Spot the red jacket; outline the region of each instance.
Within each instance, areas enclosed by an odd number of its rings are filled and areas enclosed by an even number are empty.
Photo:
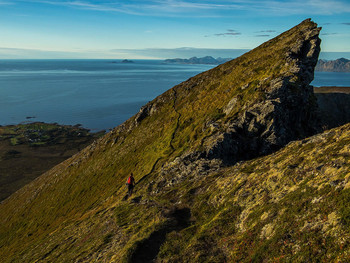
[[[134,185],[134,177],[130,176],[129,177],[127,181],[127,184],[131,185],[129,184]]]

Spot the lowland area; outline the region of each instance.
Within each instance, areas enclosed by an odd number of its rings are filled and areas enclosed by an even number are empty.
[[[350,94],[350,87],[342,87],[332,86],[330,87],[320,87],[314,88],[314,92],[317,93],[339,93]]]
[[[33,123],[4,126],[0,126],[0,201],[4,199],[17,190],[54,166],[78,152],[88,145],[94,140],[104,134],[104,131],[94,134],[83,128],[78,125],[74,126],[51,124],[37,122]]]

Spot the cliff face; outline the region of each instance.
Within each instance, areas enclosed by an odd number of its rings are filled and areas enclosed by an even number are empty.
[[[243,75],[248,73],[250,77],[243,82],[240,87],[235,87],[237,93],[230,98],[229,102],[217,111],[226,116],[213,120],[206,124],[211,127],[211,134],[204,139],[202,144],[205,148],[205,158],[221,159],[227,163],[231,163],[269,153],[283,146],[290,141],[310,135],[315,133],[318,128],[315,113],[316,104],[312,88],[308,85],[313,79],[314,70],[320,50],[319,28],[314,25],[304,28],[300,26],[292,29],[279,37],[264,44],[246,55],[233,61],[232,64],[239,64],[248,65]],[[287,38],[295,35],[297,30],[300,35],[300,39],[293,41]],[[271,59],[274,54],[279,54],[278,58]],[[283,49],[283,45],[287,45],[289,49]],[[258,65],[254,68],[253,64]],[[232,71],[236,70],[233,66]]]
[[[140,109],[139,113],[70,159],[57,166],[1,203],[0,234],[0,256],[6,262],[16,261],[139,262],[215,262],[234,261],[239,262],[288,260],[305,261],[314,256],[341,260],[349,250],[348,211],[346,206],[349,165],[348,145],[349,126],[299,142],[295,142],[276,152],[291,141],[313,134],[318,128],[315,124],[316,104],[310,84],[320,48],[319,27],[309,19],[242,56],[192,78],[172,88]],[[136,193],[128,200],[125,195],[125,180],[131,171],[137,180]],[[273,152],[274,154],[244,162],[239,162]],[[317,232],[320,225],[326,234],[326,238]],[[345,239],[340,242],[336,238],[341,235]]]
[[[316,66],[315,70],[318,71],[338,72],[350,72],[350,60],[343,58],[339,58],[341,59],[326,61],[328,60],[319,60]]]

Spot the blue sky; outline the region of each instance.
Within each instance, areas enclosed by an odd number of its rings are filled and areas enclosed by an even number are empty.
[[[245,1],[241,0],[166,0],[142,1],[138,0],[122,1],[102,0],[98,1],[80,0],[59,0],[0,0],[0,58],[106,58],[115,59],[119,58],[138,59],[154,58],[156,59],[211,55],[215,57],[234,57],[245,51],[253,48],[296,25],[305,19],[310,18],[323,28],[321,35],[323,52],[346,52],[344,56],[350,53],[350,0],[249,0]]]

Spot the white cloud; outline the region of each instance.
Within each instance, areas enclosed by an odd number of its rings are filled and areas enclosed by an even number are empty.
[[[113,58],[114,54],[113,52],[105,50],[52,50],[38,49],[20,48],[16,48],[0,47],[0,59],[84,59],[88,58],[95,59],[93,58],[100,59],[106,59]]]
[[[326,14],[348,13],[350,12],[350,3],[347,1],[341,2],[343,1],[331,0],[326,1],[322,0],[310,0],[309,3],[310,6],[314,8],[319,10],[319,12],[322,12]]]
[[[69,7],[74,8],[89,10],[107,12],[112,12],[131,13],[131,14],[135,13],[124,8],[123,8],[122,4],[119,9],[117,5],[111,5],[107,3],[105,3],[95,4],[90,2],[84,1],[60,1],[40,0],[33,0],[29,2],[32,2],[51,5],[57,5]],[[25,1],[19,0],[19,2],[27,2],[29,1]]]
[[[212,1],[208,3],[202,3],[206,1],[202,1],[201,3],[198,3],[191,1],[167,0],[165,1],[155,1],[156,5],[151,5],[155,8],[159,8],[172,10],[176,9],[187,10],[192,9],[190,10],[197,9],[197,10],[204,9],[212,10],[215,9],[227,9],[240,8],[241,6],[237,4],[229,3],[231,4],[223,4],[215,3],[218,1]]]
[[[333,0],[326,1],[322,0],[304,0],[284,1],[270,0],[266,1],[256,2],[256,5],[253,5],[252,8],[260,7],[262,11],[266,11],[270,12],[275,15],[308,15],[312,14],[325,15],[335,14],[346,13],[350,12],[350,3],[345,1]],[[257,9],[254,11],[259,12]]]
[[[46,50],[36,49],[16,48],[0,47],[0,59],[122,59],[126,58],[129,59],[156,59],[179,58],[189,58],[194,56],[201,57],[207,56],[233,58],[237,57],[249,51],[248,49],[224,49],[202,48],[185,47],[179,48],[158,48],[136,49],[124,49],[102,50]],[[350,58],[350,52],[321,52],[320,58],[327,59],[335,59],[341,57]]]
[[[245,49],[222,49],[202,48],[184,47],[179,48],[157,48],[135,49],[114,49],[110,51],[118,55],[122,55],[126,57],[131,56],[129,57],[137,56],[146,57],[158,59],[177,58],[189,58],[194,56],[201,57],[208,56],[212,56],[216,58],[219,57],[227,57],[234,58],[239,56],[243,54],[249,50]]]
[[[0,1],[0,5],[12,5],[15,4],[8,1]]]
[[[238,15],[238,11],[252,14],[269,15],[292,15],[297,14],[301,15],[316,14],[337,14],[350,12],[350,2],[343,0],[289,0],[285,1],[273,0],[249,0],[245,1],[239,0],[205,0],[201,1],[189,0],[157,0],[143,1],[139,0],[123,1],[98,1],[78,0],[74,1],[36,0],[14,0],[17,2],[25,2],[67,6],[67,7],[105,12],[115,12],[147,16],[180,16],[211,17],[219,16],[228,17]],[[10,3],[7,1],[0,1],[3,4]]]
[[[236,30],[231,29],[227,29],[226,32],[216,33],[212,35],[207,35],[204,37],[217,36],[215,37],[226,36],[237,36],[242,34]]]

